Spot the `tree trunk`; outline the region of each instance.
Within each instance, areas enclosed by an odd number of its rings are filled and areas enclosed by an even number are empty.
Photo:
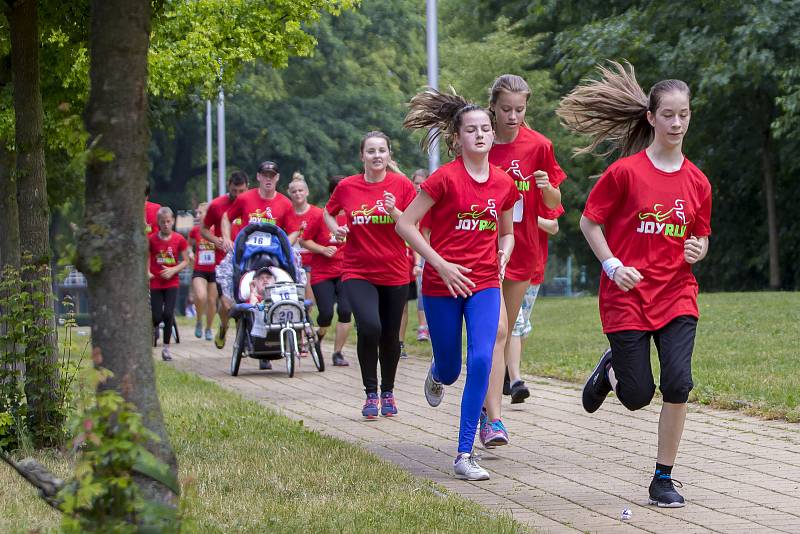
[[[18,268],[19,264],[20,239],[17,200],[17,188],[14,170],[15,164],[14,152],[7,149],[5,145],[5,140],[0,139],[0,228],[4,229],[0,233],[0,270],[7,265]]]
[[[28,409],[28,424],[36,446],[51,446],[59,443],[63,420],[60,414],[58,398],[59,384],[58,357],[50,266],[49,215],[45,169],[43,113],[39,77],[39,50],[37,2],[33,0],[16,0],[11,7],[8,18],[10,27],[15,128],[17,198],[20,231],[19,242],[21,256],[27,268],[23,272],[23,289],[30,294],[35,311],[36,323],[25,347],[26,381],[25,390]]]
[[[771,130],[767,128],[762,137],[762,169],[764,184],[764,190],[767,212],[768,238],[769,268],[769,287],[775,291],[781,288],[781,275],[779,261],[779,241],[775,192],[775,176],[772,149],[772,141]]]
[[[96,148],[87,166],[85,204],[85,226],[79,237],[80,267],[87,278],[92,328],[93,362],[112,371],[115,376],[102,387],[115,388],[142,413],[144,424],[160,437],[160,442],[147,444],[152,453],[177,473],[177,463],[165,427],[156,388],[151,346],[152,334],[148,295],[147,252],[142,213],[148,170],[147,58],[151,19],[150,0],[92,0],[91,8],[90,49],[90,94],[85,115],[86,128]],[[147,497],[166,503],[174,503],[174,496],[166,487],[148,479],[139,481]]]

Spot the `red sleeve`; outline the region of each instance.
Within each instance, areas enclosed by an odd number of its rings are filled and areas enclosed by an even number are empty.
[[[200,239],[199,232],[200,234],[199,228],[198,226],[194,226],[190,231],[188,236],[190,240],[193,239],[198,242]]]
[[[519,193],[514,181],[508,176],[508,191],[501,207],[501,211],[506,211],[512,209],[519,198]]]
[[[555,208],[551,209],[546,207],[542,202],[541,209],[541,217],[547,219],[552,220],[556,219],[565,213],[565,209],[564,209],[562,204],[560,204]]]
[[[205,216],[203,220],[203,225],[207,228],[211,228],[219,224],[219,220],[221,217],[217,212],[217,208],[218,204],[212,201],[209,206]]]
[[[421,190],[425,192],[437,203],[441,200],[445,193],[445,187],[444,180],[445,174],[442,170],[437,170],[426,180],[421,185]]]
[[[336,186],[330,198],[326,204],[325,209],[329,214],[335,217],[343,208],[341,201],[341,197],[343,188],[341,183]]]
[[[278,225],[283,227],[288,235],[289,234],[300,229],[300,218],[294,213],[289,212],[285,218],[285,225]]]
[[[548,143],[546,146],[543,160],[545,168],[543,170],[548,173],[549,182],[555,187],[557,187],[566,179],[566,175],[556,160],[552,143]]]
[[[619,182],[619,178],[615,173],[613,169],[608,169],[600,178],[591,191],[587,200],[583,213],[584,216],[598,224],[604,224],[609,215],[613,213],[615,208],[622,198],[623,189]]]
[[[233,224],[233,221],[242,216],[244,203],[243,197],[244,197],[246,192],[237,197],[229,208],[226,212],[230,223]],[[222,214],[220,214],[220,221],[222,218]]]
[[[404,189],[404,205],[399,209],[404,210],[409,206],[416,196],[417,192],[412,182],[406,179]]]
[[[275,217],[279,227],[283,228],[287,234],[293,231],[289,229],[295,222],[295,215],[293,205],[289,199],[282,195],[281,201],[282,207],[282,213]]]
[[[712,202],[711,190],[709,185],[704,198],[696,213],[696,220],[692,231],[695,236],[700,237],[710,236],[711,232],[710,220],[711,216]]]
[[[319,211],[309,218],[305,228],[302,233],[301,239],[313,241],[318,244],[318,235],[320,231],[320,226],[325,224],[322,218],[322,211]]]

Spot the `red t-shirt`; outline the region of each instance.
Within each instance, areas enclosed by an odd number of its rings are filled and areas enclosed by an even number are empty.
[[[310,222],[317,218],[322,218],[322,209],[313,205],[309,205],[309,209],[304,214],[298,214],[292,209],[287,218],[287,225],[285,229],[286,233],[290,234],[296,231],[300,231],[300,236],[294,247],[296,252],[300,254],[302,265],[308,267],[312,268],[313,258],[313,254],[307,249],[303,248],[300,244],[300,238],[306,239],[305,232]]]
[[[229,220],[241,218],[241,227],[232,230],[231,240],[235,240],[240,228],[252,223],[271,223],[285,230],[287,226],[288,217],[294,211],[290,199],[277,191],[272,199],[263,199],[259,193],[259,189],[251,189],[239,195],[227,211]]]
[[[627,330],[656,331],[681,314],[699,317],[696,301],[698,286],[690,265],[684,260],[684,241],[691,236],[710,236],[711,187],[705,175],[686,158],[679,171],[667,172],[657,170],[644,150],[634,155],[619,160],[609,167],[591,190],[583,214],[589,219],[604,226],[605,237],[612,252],[626,266],[635,267],[644,278],[632,291],[624,292],[603,273],[600,285],[600,315],[605,333]]]
[[[538,228],[538,238],[540,254],[540,261],[538,264],[533,276],[531,277],[530,284],[537,285],[544,283],[544,277],[548,256],[548,243],[550,234]],[[540,212],[539,216],[546,219],[554,220],[561,216],[565,211],[561,203],[554,209],[548,209],[542,202],[540,192]]]
[[[181,255],[187,248],[187,243],[185,239],[180,233],[173,231],[168,239],[165,240],[161,238],[158,232],[151,234],[149,237],[150,272],[155,276],[150,280],[150,289],[160,289],[175,288],[179,287],[179,275],[177,274],[168,279],[161,278],[160,274],[163,269],[169,267],[173,267],[181,262]]]
[[[214,272],[217,263],[216,256],[215,245],[203,238],[200,230],[200,226],[196,225],[191,230],[189,234],[189,238],[195,240],[195,256],[194,271],[203,272]]]
[[[159,231],[157,214],[162,205],[148,201],[145,201],[145,231],[148,236],[153,233]]]
[[[483,183],[476,182],[468,173],[460,157],[436,170],[420,187],[436,202],[429,211],[431,228],[430,244],[444,260],[472,269],[466,276],[477,285],[471,289],[473,293],[484,289],[500,287],[497,259],[499,218],[502,213],[513,208],[518,196],[513,180],[499,168],[491,166],[488,180]],[[423,296],[451,296],[449,291],[436,270],[426,262],[423,273]]]
[[[222,237],[221,228],[222,215],[229,209],[233,202],[228,194],[215,197],[209,205],[205,216],[203,222],[206,227],[212,230],[213,234],[218,237]],[[230,221],[232,238],[233,239],[241,226],[241,219],[235,219]],[[216,249],[216,263],[219,264],[225,256],[225,251],[221,249]]]
[[[513,142],[505,144],[495,144],[489,154],[489,161],[507,172],[515,182],[522,200],[514,206],[514,225],[515,249],[506,268],[505,277],[510,280],[519,281],[528,281],[537,269],[541,259],[538,240],[538,215],[540,211],[539,192],[533,176],[534,172],[539,170],[547,172],[551,184],[556,187],[567,177],[556,161],[552,144],[544,135],[525,127],[520,127],[518,134]]]
[[[338,184],[325,207],[329,214],[336,215],[343,211],[347,216],[347,223],[349,230],[346,253],[343,264],[343,280],[354,279],[364,279],[375,285],[397,286],[408,284],[408,266],[404,242],[395,231],[395,221],[383,210],[383,195],[385,190],[395,195],[396,207],[404,211],[416,195],[416,191],[411,181],[403,175],[387,171],[385,178],[381,182],[373,183],[367,182],[363,174],[347,177]]]
[[[346,242],[339,242],[336,238],[334,233],[329,230],[323,218],[322,209],[309,221],[303,234],[304,239],[313,241],[317,244],[324,247],[331,246],[337,247],[336,253],[330,258],[324,255],[315,253],[310,253],[311,277],[311,284],[315,285],[324,281],[341,277],[343,272],[343,259]],[[336,219],[339,226],[347,224],[347,217],[343,214],[339,214]]]

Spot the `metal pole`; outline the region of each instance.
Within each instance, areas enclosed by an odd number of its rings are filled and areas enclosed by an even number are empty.
[[[438,89],[438,52],[437,45],[438,41],[437,34],[437,5],[436,0],[426,0],[426,17],[427,39],[427,54],[428,84],[431,88]],[[439,147],[438,142],[431,147],[429,154],[429,172],[432,173],[439,167]]]
[[[212,124],[212,108],[211,101],[207,99],[206,104],[206,149],[207,163],[206,167],[207,175],[206,185],[207,193],[207,202],[211,202],[214,196],[213,193],[213,160],[212,143],[213,139]]]
[[[226,159],[225,126],[224,94],[224,90],[220,88],[217,109],[217,138],[218,160],[218,190],[220,195],[224,194],[226,185]]]

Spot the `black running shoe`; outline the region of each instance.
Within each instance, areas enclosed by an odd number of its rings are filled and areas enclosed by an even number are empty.
[[[530,392],[523,380],[519,380],[513,383],[510,388],[511,393],[511,404],[524,403],[522,402],[530,396]]]
[[[601,406],[608,394],[612,389],[606,373],[606,367],[611,361],[611,349],[607,349],[603,354],[594,370],[587,380],[583,388],[582,401],[584,409],[589,413],[593,413]]]
[[[262,370],[270,370],[272,369],[272,365],[270,360],[263,359],[259,359],[259,369]]]
[[[334,366],[350,366],[349,362],[345,359],[341,352],[337,351],[332,354],[332,361]]]
[[[670,475],[655,475],[649,487],[649,495],[648,504],[660,507],[672,508],[676,508],[685,506],[685,499],[676,491],[675,486],[682,487],[682,485],[679,481],[672,479]]]
[[[511,395],[511,387],[510,380],[507,368],[506,367],[503,386],[503,392],[502,390],[503,395]]]

